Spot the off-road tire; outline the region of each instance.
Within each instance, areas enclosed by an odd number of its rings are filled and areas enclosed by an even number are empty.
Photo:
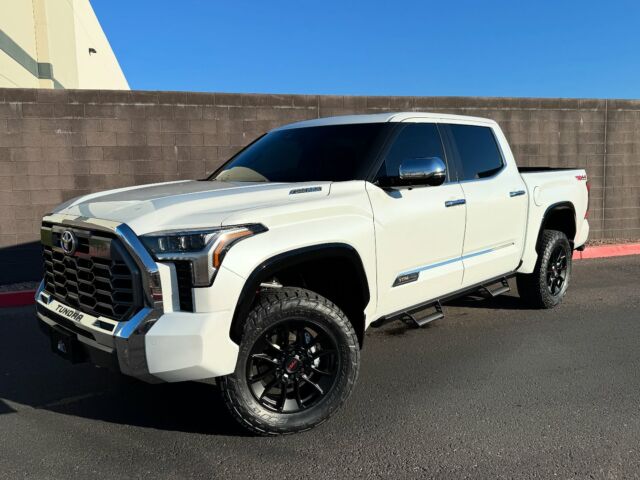
[[[299,288],[284,287],[275,289],[268,289],[261,292],[245,323],[235,372],[220,379],[220,386],[225,403],[232,414],[245,428],[260,435],[276,435],[289,434],[308,430],[326,421],[347,399],[351,393],[357,378],[359,369],[360,352],[358,339],[353,327],[343,312],[329,300],[311,291]],[[250,389],[247,376],[247,366],[254,345],[274,327],[291,319],[300,317],[324,327],[336,341],[339,363],[333,386],[317,403],[305,410],[292,413],[279,413],[268,409],[259,402]]]
[[[530,274],[517,274],[516,279],[518,291],[521,298],[526,304],[534,308],[550,309],[558,305],[564,299],[571,277],[572,264],[571,259],[572,250],[567,236],[562,232],[554,230],[544,230],[539,241],[538,248],[538,259],[535,266],[534,272]],[[551,293],[548,286],[548,269],[552,255],[558,248],[562,248],[566,253],[566,278],[563,282],[562,286],[556,294]]]

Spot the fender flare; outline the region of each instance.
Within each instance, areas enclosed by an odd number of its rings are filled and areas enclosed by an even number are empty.
[[[242,333],[240,327],[249,311],[261,282],[265,280],[278,271],[308,262],[326,258],[340,258],[350,263],[359,279],[361,294],[366,306],[370,299],[370,294],[368,282],[362,259],[356,249],[347,243],[327,243],[298,248],[278,254],[265,260],[256,267],[247,278],[241,291],[234,313],[229,333],[232,340],[238,343]]]
[[[577,230],[577,223],[576,212],[574,204],[570,201],[563,201],[552,204],[545,211],[542,217],[537,238],[535,247],[537,252],[540,237],[542,234],[549,219],[550,213],[561,210],[570,210],[572,213],[574,221],[574,230],[578,231]],[[569,242],[573,247],[574,238],[569,238]]]

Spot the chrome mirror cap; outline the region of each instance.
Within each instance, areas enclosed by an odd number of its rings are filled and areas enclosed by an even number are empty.
[[[402,162],[399,168],[399,179],[403,185],[422,185],[437,186],[442,184],[446,178],[446,166],[443,160],[438,157],[428,157],[424,158],[419,158],[409,159]]]

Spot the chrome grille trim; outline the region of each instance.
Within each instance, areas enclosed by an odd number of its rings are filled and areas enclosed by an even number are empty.
[[[157,265],[131,228],[125,224],[96,218],[58,214],[52,214],[44,217],[43,223],[58,224],[63,226],[102,232],[113,235],[120,241],[138,267],[141,277],[142,287],[143,307],[127,321],[118,322],[113,332],[109,337],[115,344],[120,368],[123,373],[154,384],[160,380],[150,374],[146,360],[145,341],[145,334],[164,312],[162,287]],[[46,305],[43,296],[44,283],[43,281],[36,295],[36,301]]]
[[[104,317],[118,321],[126,321],[136,313],[143,306],[142,301],[140,275],[138,267],[117,238],[103,233],[53,224],[44,224],[42,228],[42,239],[43,247],[45,291],[61,303],[97,317]],[[73,254],[67,254],[60,245],[61,235],[69,230],[75,235],[78,245]]]

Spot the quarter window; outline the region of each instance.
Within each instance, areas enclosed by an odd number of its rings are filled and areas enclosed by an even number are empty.
[[[501,170],[504,164],[503,159],[492,130],[488,127],[465,125],[459,125],[451,124],[449,127],[454,145],[461,163],[462,170],[459,174],[459,180],[470,180],[486,178],[492,176]]]

